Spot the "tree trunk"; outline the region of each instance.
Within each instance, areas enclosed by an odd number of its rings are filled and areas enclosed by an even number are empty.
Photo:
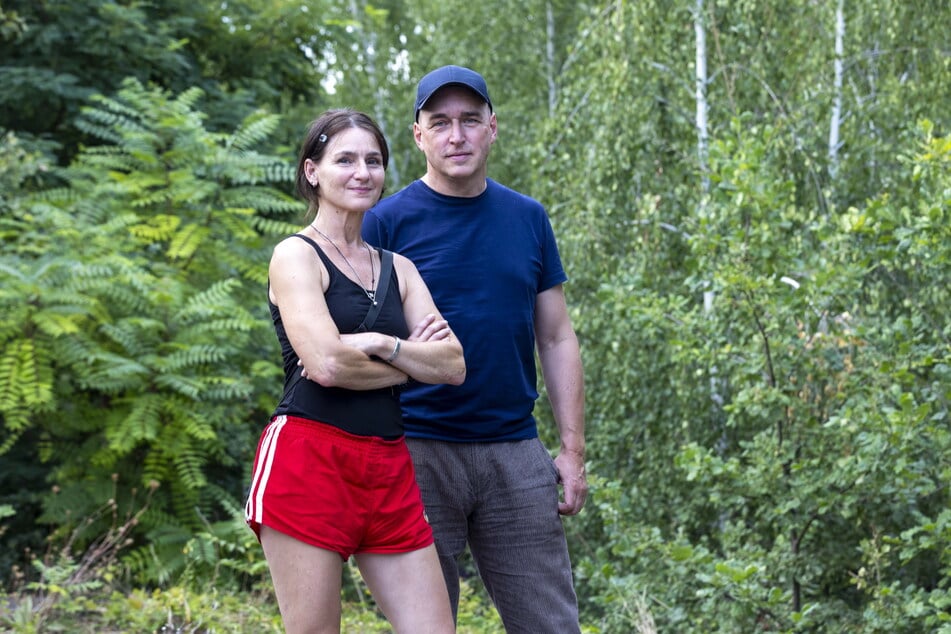
[[[845,27],[844,12],[844,0],[838,0],[836,11],[835,32],[835,50],[834,73],[833,104],[829,135],[829,143],[828,152],[830,181],[833,186],[838,170],[838,151],[840,144],[839,134],[840,130],[842,103],[843,64]]]

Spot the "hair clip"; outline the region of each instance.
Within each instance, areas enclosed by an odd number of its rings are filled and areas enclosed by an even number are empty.
[[[327,137],[326,134],[320,134],[318,138],[319,143],[323,143],[327,141]]]

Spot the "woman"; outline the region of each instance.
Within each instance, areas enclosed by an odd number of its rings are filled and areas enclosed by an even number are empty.
[[[310,224],[275,247],[269,267],[269,304],[283,355],[285,374],[284,395],[259,443],[246,511],[248,522],[261,540],[286,630],[289,634],[340,632],[342,565],[352,554],[372,594],[397,633],[454,632],[454,624],[447,593],[402,430],[398,387],[411,379],[422,382],[462,384],[465,374],[462,346],[442,318],[413,263],[399,255],[371,249],[360,237],[364,213],[381,198],[389,149],[379,127],[364,114],[350,110],[331,110],[321,115],[310,127],[298,160],[297,191],[309,202]],[[384,271],[386,256],[392,256],[392,274]]]

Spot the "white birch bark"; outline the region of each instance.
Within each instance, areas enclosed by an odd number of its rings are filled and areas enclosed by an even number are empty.
[[[708,156],[708,104],[706,96],[708,82],[707,69],[705,26],[704,21],[704,0],[696,0],[694,22],[696,41],[695,86],[698,164],[701,175],[701,192],[699,213],[703,214],[710,192],[709,161]],[[711,400],[716,408],[722,407],[723,399],[720,389],[721,385],[716,364],[710,367],[709,387]],[[715,291],[711,289],[709,280],[703,295],[703,309],[705,314],[710,315],[714,311]],[[725,436],[721,436],[716,447],[718,454],[725,450]]]
[[[707,117],[708,105],[706,99],[707,73],[705,29],[703,19],[704,4],[703,0],[696,0],[695,10],[696,58],[695,81],[696,115],[696,124],[698,136],[698,153],[699,167],[701,172],[703,200],[709,192],[710,186],[708,163],[708,126]]]
[[[834,181],[838,170],[838,152],[840,145],[840,127],[842,112],[842,95],[845,24],[844,11],[844,0],[838,0],[837,4],[835,22],[835,50],[834,71],[833,104],[829,133],[828,156],[830,179]]]

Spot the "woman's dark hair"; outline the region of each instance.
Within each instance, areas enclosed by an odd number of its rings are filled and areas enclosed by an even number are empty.
[[[329,142],[334,136],[347,129],[354,128],[364,129],[375,137],[380,149],[384,169],[388,166],[389,152],[386,140],[378,125],[367,114],[347,108],[327,110],[311,123],[301,148],[297,165],[296,188],[299,195],[308,202],[308,215],[317,210],[319,185],[313,187],[307,179],[303,165],[308,158],[317,163],[321,160]]]

